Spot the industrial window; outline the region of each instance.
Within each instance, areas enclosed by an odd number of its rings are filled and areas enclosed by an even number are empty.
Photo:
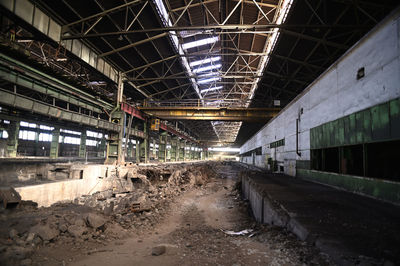
[[[282,146],[286,145],[285,144],[285,140],[283,137],[283,139],[273,142],[270,144],[270,148],[276,148]]]
[[[104,134],[100,133],[99,133],[91,131],[87,130],[89,131],[86,131],[86,135],[89,137],[100,138],[102,138],[102,135]]]
[[[38,126],[34,123],[30,123],[23,121],[21,121],[20,124],[20,126],[25,127],[35,128]]]
[[[8,137],[8,132],[5,130],[0,130],[0,138],[7,139]]]
[[[80,143],[80,138],[71,137],[69,136],[65,136],[64,139],[63,143],[64,142],[66,144],[70,144],[79,145]]]
[[[47,142],[51,142],[52,140],[52,135],[50,134],[44,133],[40,133],[39,136],[39,141]]]
[[[35,131],[21,130],[19,132],[19,139],[28,140],[35,140],[36,134],[36,132]]]
[[[61,129],[60,132],[69,133],[67,134],[81,135],[81,132],[64,129]]]
[[[54,127],[52,127],[44,125],[40,125],[40,129],[47,130],[51,130],[49,131],[54,130]]]
[[[97,145],[97,141],[96,140],[86,139],[86,146],[96,146]]]

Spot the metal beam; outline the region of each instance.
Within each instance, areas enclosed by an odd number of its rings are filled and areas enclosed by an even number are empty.
[[[276,28],[281,29],[294,29],[298,28],[303,29],[329,29],[333,28],[338,29],[361,29],[369,28],[370,25],[327,25],[328,24],[323,25],[317,24],[319,25],[295,24],[269,24],[265,25],[259,24],[232,24],[228,25],[216,25],[194,26],[178,26],[174,27],[154,28],[126,31],[104,32],[105,33],[87,34],[88,35],[80,34],[65,36],[67,35],[61,36],[61,40],[90,38],[110,36],[114,36],[134,34],[140,33],[161,32],[169,32],[192,31],[202,31],[206,32],[212,30],[216,31],[215,34],[225,31],[234,30],[238,31],[247,30],[252,30],[254,34],[258,31],[263,31]],[[308,36],[308,37],[315,38],[315,37]],[[231,32],[227,32],[228,35]]]
[[[259,6],[272,8],[276,8],[278,5],[271,4],[267,3],[260,2],[256,2]],[[248,4],[254,5],[255,3],[255,1],[243,0],[243,3]],[[235,2],[239,1],[241,0],[232,0]]]
[[[341,49],[347,50],[349,47],[349,46],[333,42],[321,39],[322,38],[315,37],[308,35],[292,31],[286,29],[282,29],[281,33],[285,34],[301,38],[302,39],[304,39],[322,43],[327,45]]]
[[[140,41],[118,48],[115,49],[111,51],[100,54],[98,57],[104,57],[112,54],[115,53],[131,48],[154,40],[160,38],[167,36],[168,36],[168,33],[162,33],[157,35],[156,35],[146,39],[144,39]],[[87,34],[86,36],[88,36]]]
[[[193,4],[187,5],[177,8],[171,10],[171,13],[176,12],[182,10],[184,10],[186,8],[191,8],[199,6],[210,3],[219,1],[217,0],[207,0],[205,1],[200,1],[199,3],[195,3]]]
[[[235,121],[260,122],[265,122],[278,114],[281,108],[229,108],[207,107],[139,107],[138,109],[150,115],[169,120],[195,120],[218,121]]]
[[[134,68],[124,72],[122,73],[125,74],[142,69],[154,65],[170,60],[180,56],[181,55],[175,55],[173,56],[172,56],[159,60],[143,65],[139,67]]]
[[[78,20],[68,24],[62,26],[62,32],[65,32],[69,27],[77,24],[94,18],[101,17],[109,13],[125,7],[138,3],[142,2],[142,0],[135,0],[115,7],[95,14]]]

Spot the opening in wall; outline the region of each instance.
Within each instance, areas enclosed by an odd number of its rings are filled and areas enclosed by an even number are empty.
[[[342,148],[341,165],[341,173],[345,174],[356,175],[360,176],[364,175],[363,162],[363,145],[359,144],[361,145],[358,145],[346,146]]]
[[[335,147],[336,148],[328,148],[323,151],[325,153],[324,164],[324,171],[339,173],[339,148]]]
[[[337,173],[350,175],[363,176],[400,181],[400,169],[398,152],[400,149],[400,140],[394,140],[396,141],[391,141],[371,143],[346,146],[311,150],[311,169],[313,170]]]
[[[382,178],[391,180],[400,181],[400,171],[399,158],[400,144],[400,140],[395,140],[397,141],[393,141],[374,143],[366,144],[366,165],[367,167],[366,172],[367,176],[378,178]]]

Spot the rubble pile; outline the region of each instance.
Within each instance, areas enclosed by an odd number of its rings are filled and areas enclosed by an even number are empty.
[[[205,184],[209,178],[216,175],[210,164],[200,164],[196,165],[163,165],[140,168],[133,165],[117,168],[109,176],[112,189],[80,197],[71,202],[57,203],[48,208],[37,208],[34,203],[28,204],[22,201],[20,205],[11,210],[7,209],[0,210],[0,262],[6,262],[10,265],[29,264],[29,258],[34,251],[44,246],[70,245],[74,248],[78,249],[86,247],[87,242],[105,244],[113,239],[125,237],[131,233],[140,233],[148,230],[158,223],[166,213],[168,206],[176,196],[193,187]]]

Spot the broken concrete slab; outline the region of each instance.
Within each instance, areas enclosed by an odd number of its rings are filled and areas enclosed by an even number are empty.
[[[21,197],[17,191],[14,188],[10,187],[0,187],[0,201],[2,201],[4,206],[4,208],[6,208],[18,205],[21,201]]]
[[[56,229],[51,227],[47,224],[43,225],[39,224],[30,229],[30,233],[33,233],[37,235],[44,241],[48,241],[52,240],[58,236],[59,235],[59,231]]]
[[[99,229],[98,228],[103,226],[107,221],[107,219],[99,215],[93,213],[89,213],[86,218],[87,222],[87,224],[91,227],[95,229]]]

